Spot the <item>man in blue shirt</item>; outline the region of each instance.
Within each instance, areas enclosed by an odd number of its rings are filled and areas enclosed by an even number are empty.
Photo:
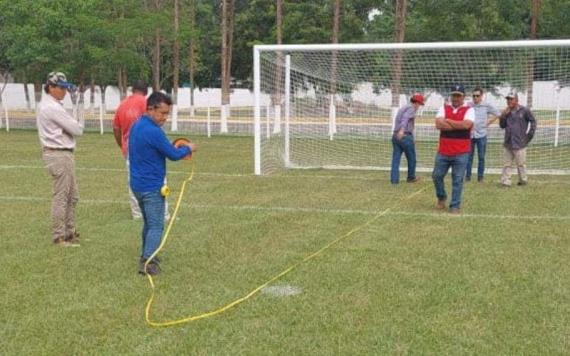
[[[472,168],[475,150],[477,147],[478,161],[477,178],[478,182],[483,182],[485,166],[485,159],[487,140],[487,127],[499,118],[500,112],[497,108],[483,101],[483,90],[478,87],[474,89],[472,94],[473,102],[469,103],[469,106],[473,108],[475,116],[475,120],[472,133],[471,148],[467,166],[465,179],[470,182],[471,178]],[[494,115],[493,119],[489,120],[489,115]]]
[[[424,105],[424,97],[420,94],[414,94],[411,98],[410,103],[401,108],[396,115],[392,140],[393,150],[391,169],[391,184],[399,184],[399,170],[402,153],[405,154],[408,166],[407,177],[407,182],[412,183],[417,182],[416,171],[416,155],[414,139],[414,130],[416,113],[420,106]]]
[[[144,226],[142,232],[142,254],[140,262],[139,273],[155,275],[159,272],[158,260],[155,258],[147,263],[148,258],[153,254],[160,244],[164,226],[165,198],[161,193],[166,174],[166,158],[175,161],[192,154],[197,149],[195,144],[189,143],[177,148],[169,141],[161,127],[167,120],[172,103],[169,96],[160,92],[154,92],[147,100],[147,112],[130,128],[128,147],[130,183],[131,188],[139,204],[143,216]]]

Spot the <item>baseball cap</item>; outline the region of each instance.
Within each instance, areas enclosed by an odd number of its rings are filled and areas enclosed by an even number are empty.
[[[518,100],[518,93],[515,91],[510,91],[506,96],[505,98],[517,98]]]
[[[461,84],[454,84],[450,89],[450,93],[453,94],[458,94],[465,95],[465,89],[463,85]]]
[[[60,72],[50,72],[47,77],[46,84],[50,85],[54,85],[62,88],[69,89],[73,89],[74,85],[71,83],[67,81],[66,76],[64,73]]]
[[[424,105],[424,96],[418,92],[411,97],[411,102],[417,103],[421,105]]]

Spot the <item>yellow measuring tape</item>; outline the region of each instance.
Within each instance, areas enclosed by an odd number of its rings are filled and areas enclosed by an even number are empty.
[[[145,308],[145,320],[150,326],[159,327],[173,326],[211,317],[220,314],[237,305],[249,299],[265,287],[288,273],[296,268],[300,265],[314,258],[332,246],[347,238],[356,232],[369,225],[379,218],[385,215],[404,201],[410,199],[424,191],[427,187],[423,187],[417,191],[401,199],[391,207],[379,212],[372,218],[366,222],[354,228],[345,234],[327,244],[321,248],[289,267],[252,290],[244,296],[216,309],[204,313],[175,320],[159,321],[154,321],[150,319],[150,312],[155,294],[155,285],[151,274],[146,274],[151,287],[151,294]],[[183,183],[176,202],[175,208],[168,225],[161,243],[157,249],[150,257],[145,265],[145,271],[149,260],[150,262],[159,252],[165,244],[179,209],[184,192],[188,183],[193,179],[194,171],[194,165],[192,165],[191,174]]]

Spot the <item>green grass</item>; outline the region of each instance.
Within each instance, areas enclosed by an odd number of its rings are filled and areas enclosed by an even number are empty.
[[[76,157],[81,198],[77,213],[79,230],[83,238],[81,248],[57,248],[50,245],[50,180],[42,162],[37,136],[32,130],[1,133],[0,184],[1,267],[0,282],[0,354],[14,355],[31,354],[149,354],[347,354],[468,354],[491,355],[570,353],[569,181],[565,176],[532,176],[528,187],[498,188],[496,176],[489,176],[484,184],[470,183],[465,185],[463,215],[457,218],[433,210],[435,197],[429,176],[423,174],[421,184],[390,186],[387,172],[313,171],[287,171],[271,176],[253,177],[251,137],[193,137],[200,147],[193,160],[196,172],[163,255],[163,273],[156,278],[157,298],[151,314],[155,320],[169,320],[199,314],[231,302],[319,248],[375,217],[376,213],[392,207],[390,211],[273,284],[298,286],[302,292],[295,296],[277,297],[262,293],[218,316],[177,327],[151,328],[144,323],[144,307],[150,292],[147,280],[136,274],[139,253],[141,222],[130,220],[124,164],[111,135],[87,134],[79,139]],[[170,163],[171,205],[190,169],[189,162]],[[409,199],[402,200],[422,188],[426,190]]]

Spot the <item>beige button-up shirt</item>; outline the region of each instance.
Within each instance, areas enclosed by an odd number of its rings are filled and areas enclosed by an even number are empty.
[[[83,135],[84,123],[78,121],[64,109],[63,104],[52,96],[48,94],[43,97],[39,104],[37,112],[37,124],[39,137],[41,145],[45,148],[68,149],[75,149],[75,136]]]

